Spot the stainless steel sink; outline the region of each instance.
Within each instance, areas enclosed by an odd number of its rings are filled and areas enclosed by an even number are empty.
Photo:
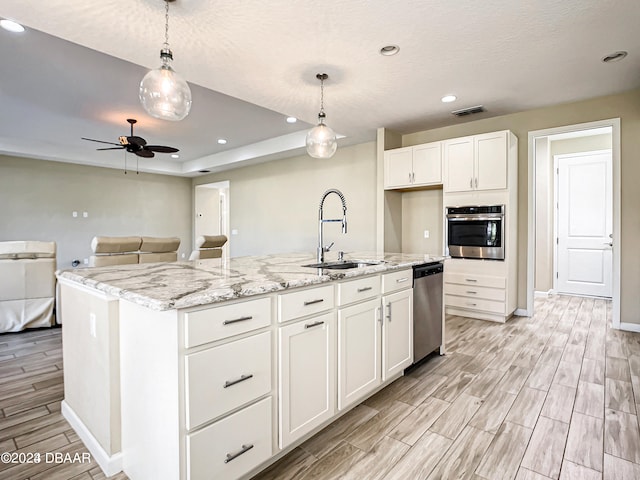
[[[326,262],[317,263],[313,264],[301,265],[304,267],[314,268],[329,269],[342,269],[363,268],[368,266],[377,265],[383,263],[379,261],[348,260],[347,260],[342,261]]]

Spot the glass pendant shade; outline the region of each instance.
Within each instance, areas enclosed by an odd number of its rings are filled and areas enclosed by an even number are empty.
[[[175,72],[170,65],[170,56],[163,50],[161,57],[164,63],[159,68],[149,71],[141,81],[139,91],[139,98],[142,105],[148,114],[156,118],[173,121],[179,121],[183,119],[189,114],[192,103],[191,91],[186,81]]]
[[[335,154],[337,147],[336,135],[332,129],[324,124],[321,118],[320,124],[308,131],[306,138],[306,147],[309,155],[314,158],[325,159],[330,158]]]

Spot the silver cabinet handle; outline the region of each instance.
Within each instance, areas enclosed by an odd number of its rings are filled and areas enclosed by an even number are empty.
[[[228,325],[233,324],[239,322],[245,321],[253,319],[253,317],[251,316],[245,316],[236,319],[228,320],[223,321],[222,325]]]
[[[382,323],[382,308],[380,307],[376,307],[376,313],[377,321],[381,323]]]
[[[360,293],[367,291],[372,290],[372,287],[365,287],[361,288],[359,288],[358,287],[357,292]]]
[[[412,174],[410,171],[408,174],[409,179],[408,182],[411,183],[412,181]]]
[[[407,277],[403,277],[405,278],[397,279],[396,282],[398,283],[402,283],[407,281],[410,279]]]
[[[415,172],[412,172],[412,180],[411,178],[412,183],[415,183]]]
[[[477,294],[477,292],[475,291],[466,291],[467,294]]]
[[[473,178],[470,178],[470,188],[473,188]]]
[[[478,179],[476,176],[475,181],[475,188],[479,187],[478,186]]]
[[[469,302],[468,305],[471,306],[478,306],[476,305],[478,304],[474,303]]]
[[[305,324],[305,329],[311,328],[324,324],[324,321],[316,321],[316,322],[309,324]]]
[[[389,322],[391,322],[391,303],[388,303],[387,306],[388,312],[386,316],[386,317]]]
[[[241,450],[233,454],[227,454],[224,463],[228,463],[241,455],[254,448],[253,444],[244,445],[244,443],[241,447]]]
[[[307,306],[323,302],[325,300],[323,299],[315,299],[317,300],[306,301],[304,302],[304,306]]]
[[[253,374],[246,375],[242,374],[240,378],[234,380],[228,381],[226,381],[223,388],[227,388],[250,379],[253,378]]]
[[[468,282],[477,282],[477,279],[473,279],[467,278],[465,280]]]

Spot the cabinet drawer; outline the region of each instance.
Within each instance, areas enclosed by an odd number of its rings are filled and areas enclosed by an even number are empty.
[[[271,298],[262,298],[238,303],[185,313],[185,347],[189,348],[261,328],[271,324]]]
[[[444,282],[448,283],[452,283],[466,285],[472,285],[481,287],[500,288],[506,288],[506,278],[499,276],[482,275],[474,274],[452,273],[445,272]]]
[[[382,293],[385,294],[412,287],[413,277],[413,269],[406,269],[404,270],[398,271],[382,275]]]
[[[345,305],[362,300],[377,296],[381,293],[381,285],[380,276],[376,275],[376,276],[367,277],[341,283],[338,284],[338,298],[337,302],[339,306]]]
[[[266,460],[272,455],[272,415],[271,398],[269,397],[213,424],[197,432],[187,436],[187,476],[190,480],[211,479],[234,479],[240,477]]]
[[[482,311],[499,314],[505,314],[505,302],[471,298],[452,295],[445,295],[445,305],[448,307],[455,307],[479,311]]]
[[[271,332],[267,332],[186,356],[185,363],[186,393],[186,428],[191,429],[269,392],[271,388]]]
[[[478,298],[499,301],[506,301],[505,291],[504,289],[496,288],[481,287],[473,285],[462,285],[447,283],[445,285],[445,293],[472,298]]]
[[[334,286],[332,284],[305,290],[278,295],[278,318],[279,322],[285,322],[297,318],[321,312],[333,308],[335,304],[334,299]]]

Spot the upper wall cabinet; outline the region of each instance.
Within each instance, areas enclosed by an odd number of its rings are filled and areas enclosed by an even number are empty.
[[[445,172],[444,187],[444,192],[458,192],[478,190],[486,190],[507,189],[507,182],[509,131],[500,131],[479,135],[452,139],[444,142],[444,168]]]
[[[385,151],[384,156],[384,189],[392,189],[407,188],[442,184],[442,142],[424,144]]]

